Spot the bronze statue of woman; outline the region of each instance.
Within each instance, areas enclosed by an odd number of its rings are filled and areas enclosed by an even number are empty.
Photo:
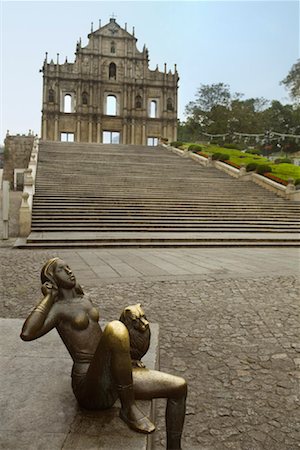
[[[154,398],[167,398],[166,417],[167,441],[167,449],[181,449],[181,437],[185,415],[185,405],[187,390],[185,379],[161,372],[138,367],[132,367],[130,352],[130,342],[128,330],[124,324],[117,320],[108,323],[103,332],[98,322],[99,313],[88,298],[84,297],[83,292],[69,266],[59,258],[52,258],[44,265],[41,272],[42,292],[44,296],[25,321],[20,338],[26,341],[34,340],[44,335],[55,327],[73,359],[72,378],[72,388],[79,405],[90,410],[110,408],[119,397],[121,404],[120,417],[131,429],[143,433],[150,433],[154,431],[155,427],[136,405],[135,400],[150,400]]]

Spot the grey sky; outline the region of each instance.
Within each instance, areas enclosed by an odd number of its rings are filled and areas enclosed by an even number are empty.
[[[26,133],[31,129],[40,134],[42,75],[40,71],[46,50],[49,58],[56,60],[56,54],[60,52],[60,61],[64,62],[66,55],[71,63],[74,59],[76,42],[80,36],[85,46],[92,21],[96,30],[100,19],[105,25],[113,13],[117,16],[116,20],[123,28],[126,22],[130,33],[134,25],[139,50],[145,43],[149,50],[150,68],[155,68],[157,63],[161,71],[165,62],[172,70],[176,62],[180,76],[179,97],[179,118],[184,119],[184,106],[194,98],[197,87],[202,83],[207,84],[222,82],[229,84],[232,91],[244,93],[246,98],[263,96],[268,99],[277,99],[283,102],[289,101],[287,93],[279,84],[299,57],[299,1],[240,1],[151,1],[111,2],[67,1],[62,2],[24,1],[1,1],[1,142],[8,128],[11,134]]]

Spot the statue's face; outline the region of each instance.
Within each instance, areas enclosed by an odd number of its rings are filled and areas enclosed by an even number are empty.
[[[74,275],[72,271],[68,265],[62,260],[57,260],[54,272],[54,276],[58,286],[59,287],[67,289],[72,289],[76,284],[76,280]]]

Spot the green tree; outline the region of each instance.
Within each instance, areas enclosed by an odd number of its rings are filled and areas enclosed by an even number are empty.
[[[289,92],[290,96],[296,103],[300,103],[300,58],[291,68],[287,76],[281,82],[286,88]]]

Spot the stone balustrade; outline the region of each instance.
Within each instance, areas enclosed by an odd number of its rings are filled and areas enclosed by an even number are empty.
[[[35,183],[37,167],[38,149],[38,143],[39,141],[37,137],[35,137],[33,146],[28,167],[24,172],[24,185],[22,197],[22,202],[19,213],[19,237],[26,237],[30,234],[31,228],[31,216],[32,210],[33,196],[35,192]]]
[[[300,202],[300,190],[297,190],[292,180],[290,180],[288,185],[284,186],[268,178],[253,172],[246,172],[245,166],[240,168],[242,169],[238,169],[220,161],[213,161],[211,157],[207,158],[197,154],[162,144],[162,146],[184,157],[188,156],[199,163],[203,166],[208,167],[214,167],[222,171],[235,178],[238,178],[246,181],[250,180],[255,183],[267,190],[275,193],[276,195],[289,200]]]

